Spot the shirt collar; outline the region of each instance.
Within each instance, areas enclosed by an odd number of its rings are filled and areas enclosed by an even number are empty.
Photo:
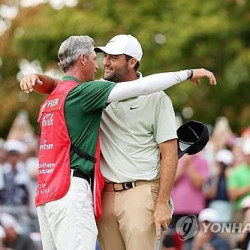
[[[81,81],[73,76],[66,76],[62,77],[62,80],[65,81],[69,80],[73,80],[79,83],[81,83]]]
[[[137,71],[136,74],[138,78],[142,78],[143,76],[141,72]]]

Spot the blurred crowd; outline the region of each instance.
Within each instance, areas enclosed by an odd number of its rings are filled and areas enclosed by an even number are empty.
[[[0,138],[0,250],[8,249],[21,250],[41,250],[41,240],[39,230],[39,228],[34,201],[36,186],[36,179],[38,168],[38,159],[39,137],[35,136],[25,111],[21,111],[15,119],[7,137],[6,140]]]
[[[162,249],[177,250],[183,249],[204,250],[250,249],[250,231],[242,233],[215,233],[209,230],[205,235],[202,230],[201,223],[242,223],[250,223],[250,127],[244,128],[241,134],[237,135],[232,131],[226,118],[221,116],[210,128],[210,139],[204,150],[200,153],[192,156],[186,155],[179,161],[175,183],[171,195],[174,202],[175,212],[168,231],[164,235]],[[8,249],[21,250],[41,250],[41,242],[34,200],[36,185],[36,178],[39,167],[38,159],[39,137],[34,134],[25,111],[21,111],[15,119],[7,137],[0,140],[0,250]],[[196,233],[190,237],[184,239],[179,236],[182,224],[178,223],[184,217],[190,215],[197,217],[198,227]]]
[[[205,250],[250,249],[250,126],[242,129],[241,135],[236,135],[230,128],[228,121],[225,117],[219,117],[213,126],[210,127],[210,139],[204,150],[200,153],[195,155],[185,155],[179,162],[174,186],[172,192],[172,196],[175,206],[175,212],[168,232],[163,242],[163,249],[179,250],[180,249]],[[197,231],[193,237],[187,237],[183,240],[176,236],[177,233],[184,235],[181,231],[185,230],[183,223],[177,223],[182,221],[190,215],[194,215],[197,220]],[[204,228],[217,229],[211,225],[216,222],[216,226],[221,225],[227,226],[228,230],[226,233],[221,230],[208,231],[204,234]],[[240,227],[249,229],[242,232],[238,230]],[[241,226],[248,225],[248,227]]]

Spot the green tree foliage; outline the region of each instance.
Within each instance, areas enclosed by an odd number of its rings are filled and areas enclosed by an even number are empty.
[[[172,71],[192,67],[204,67],[214,72],[218,80],[217,87],[209,86],[205,80],[199,87],[191,83],[181,84],[166,91],[173,101],[176,112],[181,112],[184,107],[188,106],[193,108],[195,115],[191,118],[213,124],[217,116],[227,116],[235,131],[239,132],[242,127],[249,125],[250,121],[250,95],[248,90],[250,75],[250,47],[249,43],[250,33],[249,25],[250,19],[250,3],[244,0],[204,1],[192,0],[188,2],[184,0],[169,1],[163,0],[150,1],[140,0],[135,1],[111,0],[79,0],[78,5],[72,8],[66,7],[57,11],[47,4],[26,8],[20,7],[18,16],[13,20],[10,28],[0,39],[0,55],[2,62],[0,69],[0,97],[1,113],[0,134],[5,135],[14,116],[19,109],[27,109],[34,125],[35,123],[40,101],[44,98],[36,94],[31,94],[26,102],[20,93],[16,76],[19,70],[18,63],[21,57],[30,61],[39,60],[43,69],[57,68],[57,51],[61,42],[70,35],[86,34],[94,38],[97,45],[104,45],[112,36],[122,33],[130,33],[137,37],[141,42],[144,54],[140,69],[144,75],[165,71]]]

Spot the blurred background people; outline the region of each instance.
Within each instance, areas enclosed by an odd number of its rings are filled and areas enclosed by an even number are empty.
[[[189,250],[230,250],[230,246],[228,241],[224,238],[223,238],[216,233],[214,233],[209,224],[213,223],[217,223],[219,220],[219,214],[214,209],[210,208],[206,208],[201,211],[198,217],[199,225],[199,229],[193,240],[192,246]],[[204,232],[204,228],[208,229]],[[204,226],[200,224],[205,224]]]
[[[6,248],[4,246],[6,238],[6,234],[4,229],[0,224],[0,250],[5,250]]]
[[[205,207],[205,196],[203,192],[203,185],[209,176],[209,167],[208,163],[203,156],[201,152],[200,154],[190,156],[188,155],[183,156],[179,162],[177,172],[176,174],[174,187],[172,191],[172,196],[174,203],[175,208],[173,220],[178,219],[183,216],[191,214],[198,216],[199,212]]]
[[[240,137],[236,137],[238,138],[235,138],[235,140],[234,144],[231,149],[231,151],[233,155],[233,160],[232,167],[238,166],[244,163],[245,159],[245,156],[243,152],[242,151],[242,139],[244,138]]]
[[[232,202],[234,202],[234,210],[235,208],[234,216],[233,220],[236,222],[243,222],[242,201],[245,197],[250,195],[250,138],[248,138],[243,140],[242,145],[242,150],[244,154],[245,158],[245,159],[244,163],[240,165],[235,167],[229,175],[228,184],[227,184],[229,196]]]
[[[231,151],[226,149],[221,149],[216,153],[215,158],[216,164],[214,173],[210,177],[204,188],[204,191],[208,200],[208,207],[215,209],[220,216],[218,218],[218,222],[227,222],[231,221],[232,211],[232,207],[231,203],[229,199],[227,188],[227,181],[229,168],[233,162],[233,155]]]
[[[0,139],[0,165],[1,165],[5,162],[6,158],[6,151],[4,149],[4,144],[5,140],[1,138]]]
[[[208,143],[204,151],[206,159],[208,160],[210,168],[210,174],[214,174],[216,167],[216,159],[215,159],[217,152],[218,152],[222,149],[224,149],[233,144],[235,137],[234,133],[233,133],[228,121],[229,120],[225,117],[219,117],[216,119],[213,129],[211,126],[210,131],[210,138]]]
[[[29,215],[31,219],[30,230],[35,232],[39,231],[39,226],[37,217],[37,213],[35,205],[35,199],[37,182],[37,178],[39,162],[38,155],[39,142],[36,140],[37,141],[33,141],[33,144],[29,143],[28,148],[27,154],[26,155],[26,159],[25,163],[29,177],[29,181],[27,186],[28,190],[29,200],[29,205],[28,209]]]
[[[162,243],[162,250],[182,250],[183,242],[179,237],[177,233],[172,231],[168,232],[167,233],[164,237]]]
[[[3,212],[0,216],[0,222],[5,231],[4,247],[8,249],[19,250],[35,250],[37,249],[34,244],[30,237],[21,233],[21,229],[18,223],[14,217],[8,214],[4,213]]]
[[[4,139],[0,138],[0,196],[1,194],[1,190],[2,190],[4,186],[3,171],[3,165],[6,159],[6,152],[4,148]]]
[[[28,210],[29,206],[29,194],[28,187],[30,180],[30,178],[25,165],[23,161],[21,161],[22,156],[26,151],[26,146],[24,143],[17,140],[7,140],[4,146],[7,153],[6,161],[3,165],[3,172],[4,186],[1,191],[0,203],[1,205],[1,211],[13,215],[24,227],[28,232],[29,222]]]
[[[190,215],[190,214],[194,215],[198,217],[200,211],[205,208],[206,204],[206,198],[203,192],[203,185],[207,180],[209,176],[209,165],[207,161],[201,152],[195,155],[186,155],[181,158],[179,162],[175,179],[175,183],[171,195],[174,202],[174,215],[169,227],[175,228],[176,223],[181,217]],[[191,244],[192,239],[190,239],[183,244],[187,245]]]
[[[248,250],[250,249],[250,231],[248,230],[243,231],[245,232],[240,233],[237,237],[237,246],[239,249]],[[242,201],[242,204],[241,204],[243,212],[243,217],[244,217],[243,221],[244,225],[245,226],[250,224],[250,196],[246,196]],[[249,225],[248,228],[249,230]]]

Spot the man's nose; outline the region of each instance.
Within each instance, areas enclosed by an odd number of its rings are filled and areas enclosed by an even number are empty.
[[[103,66],[105,66],[110,65],[110,61],[108,57],[107,56],[103,58]]]
[[[94,66],[96,66],[96,70],[100,69],[99,68],[99,66],[97,62],[96,61],[96,65]]]

